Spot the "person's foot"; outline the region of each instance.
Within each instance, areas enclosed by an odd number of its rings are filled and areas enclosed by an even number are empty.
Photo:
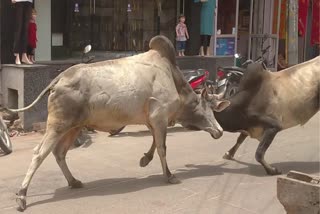
[[[15,58],[15,63],[16,65],[20,65],[21,63],[20,59],[19,54],[14,54]]]
[[[185,56],[184,52],[183,54],[182,52],[181,56]]]
[[[30,62],[35,63],[35,61],[34,57],[31,56],[29,60]]]
[[[19,58],[16,58],[15,63],[17,65],[21,65],[21,62]]]
[[[26,54],[23,54],[22,56],[22,60],[21,61],[26,64],[31,65],[33,64],[28,58]]]

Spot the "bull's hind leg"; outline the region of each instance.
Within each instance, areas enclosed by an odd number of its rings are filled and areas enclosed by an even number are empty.
[[[281,174],[281,170],[280,172],[277,168],[273,167],[266,162],[264,158],[265,153],[266,151],[269,147],[273,140],[275,136],[279,131],[279,129],[277,128],[269,128],[265,130],[262,138],[256,151],[255,157],[258,162],[264,167],[268,175],[276,175]]]
[[[180,183],[180,182],[170,171],[167,165],[166,156],[166,138],[168,121],[167,118],[167,114],[166,110],[159,101],[153,98],[152,97],[149,101],[149,116],[148,127],[149,127],[152,134],[153,134],[154,140],[157,150],[159,156],[161,161],[163,172],[164,177],[166,178],[168,182],[173,184]]]
[[[248,135],[244,133],[241,133],[238,138],[236,143],[228,152],[227,151],[223,157],[224,159],[231,160],[233,159],[236,152],[241,145],[247,137]]]
[[[56,145],[61,139],[63,137],[63,133],[58,132],[49,129],[44,136],[41,142],[34,150],[34,154],[30,165],[21,187],[17,194],[17,198],[16,200],[18,204],[19,205],[18,210],[22,211],[26,209],[26,194],[32,178],[34,174],[48,154],[53,150]]]
[[[75,141],[78,136],[80,131],[81,131],[81,128],[73,128],[65,134],[62,140],[58,143],[53,151],[53,153],[56,159],[57,163],[62,171],[67,181],[69,186],[72,188],[80,188],[83,186],[81,182],[81,181],[78,180],[74,178],[67,165],[65,158],[68,151],[70,147]]]

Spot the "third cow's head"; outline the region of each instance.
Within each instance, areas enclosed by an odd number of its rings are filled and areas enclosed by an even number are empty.
[[[230,101],[219,101],[215,95],[208,94],[205,88],[200,95],[195,100],[194,97],[187,101],[180,118],[179,121],[184,127],[194,130],[203,130],[209,132],[213,138],[217,139],[221,137],[223,133],[223,130],[215,118],[212,110],[219,112],[223,110],[230,105]]]

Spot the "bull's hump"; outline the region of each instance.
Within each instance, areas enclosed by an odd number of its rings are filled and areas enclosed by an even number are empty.
[[[163,57],[167,58],[172,65],[176,65],[175,50],[172,43],[171,42],[167,37],[161,36],[157,36],[153,38],[152,38],[149,44],[150,49],[155,50]]]

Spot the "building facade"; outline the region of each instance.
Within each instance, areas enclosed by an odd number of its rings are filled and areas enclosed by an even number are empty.
[[[178,1],[166,0],[34,0],[34,6],[37,11],[38,40],[36,55],[37,61],[46,61],[54,59],[67,58],[71,56],[73,52],[81,51],[85,45],[91,44],[94,51],[143,51],[151,38],[160,33],[168,37],[174,42],[175,33],[174,29],[176,22]],[[12,50],[14,27],[14,5],[9,1],[1,1],[1,44],[2,42],[1,55],[2,63],[13,63]]]

